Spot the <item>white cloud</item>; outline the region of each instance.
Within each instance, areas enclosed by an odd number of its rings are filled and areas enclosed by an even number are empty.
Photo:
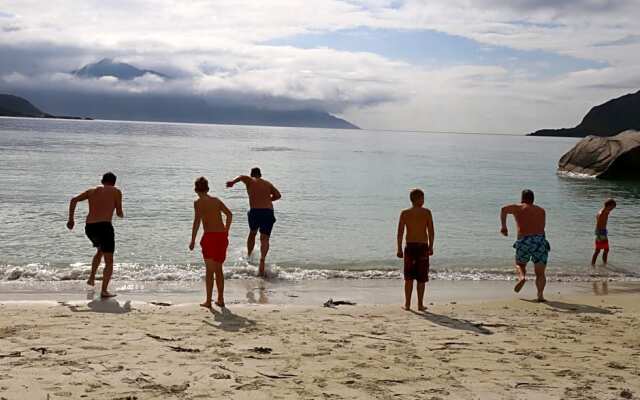
[[[563,2],[548,0],[408,0],[404,2],[384,0],[323,1],[273,0],[265,2],[234,0],[178,2],[166,0],[60,1],[43,13],[41,0],[4,0],[0,10],[3,31],[0,37],[0,58],[3,50],[12,52],[0,62],[0,74],[6,85],[67,85],[78,90],[173,91],[239,99],[278,99],[278,106],[287,107],[297,102],[341,113],[364,127],[516,132],[574,124],[589,106],[638,87],[640,74],[640,42],[628,38],[640,37],[636,19],[640,12],[640,2],[629,0],[570,0]],[[563,77],[530,82],[524,74],[497,67],[471,65],[436,69],[389,60],[378,55],[321,49],[304,49],[259,45],[268,40],[302,33],[331,31],[360,27],[396,29],[432,29],[485,43],[528,50],[538,49],[605,62],[609,68],[572,73]],[[115,57],[144,68],[155,69],[179,78],[166,83],[151,75],[128,82],[110,81],[80,81],[64,73],[105,56]]]

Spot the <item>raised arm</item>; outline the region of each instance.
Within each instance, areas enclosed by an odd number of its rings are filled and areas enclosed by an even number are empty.
[[[251,182],[251,178],[245,175],[240,175],[242,176],[239,176],[233,180],[227,182],[226,185],[229,188],[233,187],[236,183],[241,182],[242,182],[246,185],[247,185]]]
[[[75,224],[74,218],[75,212],[76,207],[78,202],[83,201],[88,199],[91,192],[91,189],[90,189],[74,197],[70,200],[67,225],[68,229],[72,230]]]
[[[200,211],[197,205],[197,202],[194,202],[194,218],[192,228],[192,236],[191,241],[189,247],[190,250],[193,250],[195,246],[195,242],[201,221],[201,218]]]
[[[226,206],[222,201],[220,201],[221,209],[221,211],[225,214],[226,218],[225,225],[225,229],[228,233],[229,232],[231,224],[232,224],[232,213]]]
[[[427,227],[429,243],[428,248],[429,255],[433,255],[433,251],[435,238],[435,234],[433,220],[431,212],[429,210],[427,220]]]
[[[519,208],[518,205],[512,204],[514,205],[509,205],[502,207],[500,215],[501,226],[501,230],[500,231],[502,235],[507,236],[508,236],[508,230],[506,222],[507,221],[507,217],[510,213],[512,215],[516,213]]]
[[[271,194],[270,192],[271,200],[272,202],[281,199],[281,194],[275,186],[271,185]]]
[[[122,206],[122,193],[119,189],[116,193],[116,214],[118,217],[123,218],[124,216]]]
[[[399,258],[403,258],[403,251],[402,249],[403,239],[405,228],[404,212],[403,211],[400,215],[398,224],[397,233],[397,255]]]

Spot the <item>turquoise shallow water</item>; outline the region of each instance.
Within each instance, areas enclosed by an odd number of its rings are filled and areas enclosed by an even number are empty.
[[[201,278],[201,253],[188,251],[192,213],[193,181],[199,174],[209,177],[214,194],[222,198],[234,213],[230,250],[225,268],[230,278],[251,275],[255,269],[243,256],[248,202],[243,188],[225,189],[223,183],[257,164],[284,195],[276,205],[277,222],[272,238],[271,269],[281,279],[309,279],[333,277],[374,278],[399,276],[400,261],[395,258],[395,232],[399,210],[408,206],[408,189],[422,187],[436,223],[436,247],[432,265],[439,279],[510,279],[513,241],[499,236],[499,206],[519,200],[519,193],[524,187],[535,190],[538,203],[547,209],[548,225],[547,234],[552,247],[550,273],[568,279],[590,279],[594,216],[605,197],[615,197],[619,206],[610,217],[611,267],[598,273],[632,280],[640,277],[640,184],[560,177],[555,172],[558,158],[575,143],[575,139],[509,136],[437,134],[260,127],[91,121],[70,121],[0,118],[0,280],[42,280],[83,279],[92,251],[81,225],[87,206],[79,205],[76,230],[69,232],[65,226],[69,197],[97,183],[105,170],[113,170],[124,193],[125,220],[115,220],[117,236],[117,275],[132,280],[192,280]]]

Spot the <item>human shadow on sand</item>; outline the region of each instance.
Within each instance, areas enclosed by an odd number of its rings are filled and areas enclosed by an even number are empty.
[[[605,314],[609,315],[614,313],[607,309],[589,305],[568,303],[557,301],[552,301],[548,300],[541,303],[536,300],[520,299],[524,301],[537,304],[543,304],[547,306],[555,311],[563,313],[576,314],[590,313],[593,314]]]
[[[422,312],[410,311],[414,314],[420,316],[429,321],[435,324],[443,326],[448,328],[462,330],[485,335],[490,335],[494,333],[485,327],[484,327],[482,323],[477,323],[467,320],[454,318],[443,315],[436,314],[426,311]]]
[[[130,312],[132,309],[130,300],[125,301],[122,305],[114,298],[110,298],[106,299],[96,299],[91,301],[86,304],[86,310],[83,306],[83,304],[71,304],[64,302],[60,302],[60,304],[68,308],[73,312],[91,312],[100,313],[123,314]]]
[[[230,332],[237,332],[245,328],[251,327],[256,325],[255,321],[245,317],[232,313],[228,308],[224,307],[219,312],[215,309],[211,308],[211,314],[213,314],[215,323],[207,319],[203,320],[204,323],[215,328]]]

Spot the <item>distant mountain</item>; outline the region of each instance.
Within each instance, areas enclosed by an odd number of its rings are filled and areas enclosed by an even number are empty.
[[[587,114],[579,125],[573,128],[553,129],[544,129],[528,134],[532,136],[584,137],[591,135],[605,137],[613,136],[621,132],[628,130],[640,130],[640,91],[634,93],[628,94],[618,98],[610,100],[603,104],[593,107]]]
[[[0,116],[23,117],[44,117],[47,115],[25,99],[20,97],[8,94],[0,94]]]
[[[95,63],[88,64],[77,70],[72,71],[71,73],[79,77],[86,78],[99,78],[107,76],[112,76],[117,78],[120,80],[131,80],[146,74],[150,74],[155,75],[164,79],[169,79],[169,76],[152,70],[140,69],[132,65],[125,63],[117,62],[109,58],[105,58]]]
[[[171,122],[202,123],[237,125],[248,125],[350,129],[360,129],[349,122],[323,111],[303,108],[286,110],[276,110],[266,107],[221,103],[215,99],[210,102],[204,97],[190,94],[111,92],[92,92],[62,88],[56,89],[36,88],[20,88],[20,95],[28,98],[50,112],[59,115],[71,114],[76,115],[87,115],[96,119]],[[98,78],[111,75],[121,80],[130,80],[147,74],[151,74],[167,79],[171,78],[156,71],[141,69],[129,64],[117,62],[111,59],[105,58],[96,63],[90,64],[71,72],[76,76],[84,78]],[[24,112],[19,116],[35,116],[39,113],[46,118],[50,115],[35,108],[28,113]]]
[[[91,93],[31,89],[23,89],[20,94],[30,99],[55,114],[64,114],[87,115],[95,119],[144,121],[202,123],[237,125],[248,125],[331,128],[342,129],[360,129],[346,120],[335,117],[327,112],[306,109],[296,110],[272,110],[249,106],[229,106],[213,105],[201,98],[194,96],[179,95]]]
[[[40,110],[27,100],[21,97],[8,94],[0,94],[0,116],[17,117],[48,118],[73,119],[91,119],[89,118],[73,117],[64,115],[58,116],[46,113]]]

